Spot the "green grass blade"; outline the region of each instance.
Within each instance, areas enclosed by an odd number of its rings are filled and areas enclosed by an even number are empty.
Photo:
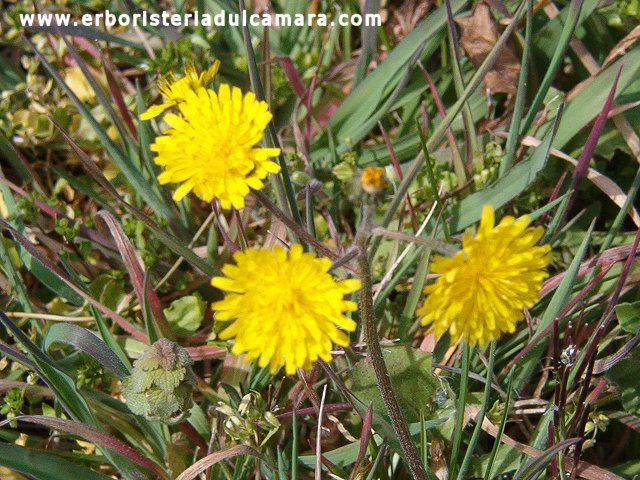
[[[482,429],[482,425],[486,413],[490,398],[493,369],[496,355],[495,354],[496,344],[495,340],[491,342],[489,357],[489,364],[487,370],[487,377],[481,405],[476,418],[476,424],[465,453],[461,467],[457,477],[459,480],[463,480],[465,478],[470,465],[472,456],[479,439],[480,433]]]
[[[458,396],[455,414],[456,414],[454,434],[452,442],[448,476],[451,480],[457,470],[457,462],[463,435],[466,399],[469,375],[471,350],[467,343],[463,343],[462,348],[462,357],[461,361],[462,371],[460,377]]]
[[[491,474],[498,450],[501,444],[502,439],[507,423],[513,390],[513,369],[509,375],[508,380],[507,395],[504,410],[498,430],[487,465],[484,477],[484,480],[491,480]]]
[[[530,480],[543,471],[554,456],[563,450],[581,441],[581,438],[572,438],[559,442],[543,452],[537,457],[533,459],[526,465],[524,469],[513,477],[513,480]]]
[[[48,329],[43,339],[42,348],[47,352],[53,344],[60,343],[71,345],[83,351],[94,358],[105,368],[109,370],[121,379],[129,375],[129,371],[114,352],[101,340],[92,332],[79,326],[67,323],[56,323]]]
[[[447,16],[447,30],[449,42],[449,50],[450,54],[455,92],[458,97],[462,96],[465,88],[460,59],[459,41],[453,15],[450,6],[450,0],[444,0]],[[470,151],[467,151],[467,159],[473,159],[473,156],[481,151],[476,134],[475,126],[470,106],[467,100],[462,107],[462,114],[464,126],[465,136]],[[463,185],[465,179],[459,179]]]
[[[440,35],[446,25],[446,15],[445,10],[442,6],[433,11],[415,28],[389,53],[388,57],[355,88],[347,96],[331,119],[330,125],[333,132],[338,141],[342,141],[347,137],[354,137],[352,129],[358,124],[370,117],[379,109],[379,103],[393,91],[400,80],[405,67],[418,50],[431,39]],[[451,4],[453,13],[457,13],[467,4],[466,0],[453,0]]]
[[[273,178],[282,180],[279,187],[280,181],[276,180],[277,191],[283,190],[286,198],[279,198],[281,208],[287,203],[292,217],[297,224],[302,226],[303,224],[297,205],[295,193],[288,171],[282,147],[278,138],[273,119],[269,123],[268,129],[273,147],[281,149],[278,158],[281,169],[279,176]],[[247,26],[243,26],[243,33],[248,60],[251,83],[259,100],[265,100],[265,95],[258,71],[258,68],[251,42],[251,35]],[[239,0],[239,5],[240,11],[246,10],[243,0]]]
[[[0,442],[0,464],[6,467],[32,477],[39,480],[69,480],[69,478],[80,478],[84,480],[108,480],[112,478],[101,474],[90,469],[68,460],[66,460],[55,455],[21,447],[17,445]]]
[[[560,108],[554,123],[555,128],[548,133],[542,144],[538,147],[530,158],[520,163],[497,181],[491,186],[466,198],[452,209],[453,216],[450,225],[452,231],[460,231],[478,221],[484,204],[492,204],[496,210],[515,198],[534,182],[546,164],[555,135],[563,112]]]
[[[509,133],[506,143],[505,152],[500,165],[500,176],[503,176],[512,166],[518,141],[523,111],[526,99],[529,59],[532,40],[533,20],[533,0],[527,0],[527,10],[525,34],[524,46],[521,63],[516,96]]]
[[[569,14],[560,38],[541,84],[536,91],[536,95],[530,106],[519,133],[524,134],[528,131],[533,122],[536,115],[564,59],[567,48],[572,37],[579,20],[584,0],[572,0],[569,9]]]

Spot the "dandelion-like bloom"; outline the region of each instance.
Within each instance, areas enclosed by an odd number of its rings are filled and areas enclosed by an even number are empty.
[[[356,326],[354,321],[345,316],[345,312],[354,311],[358,308],[354,302],[345,300],[344,296],[360,289],[360,281],[356,279],[336,281],[330,274],[331,261],[303,251],[302,245],[293,245],[288,253],[280,246],[270,250],[248,250],[234,254],[236,265],[226,264],[221,271],[226,276],[213,278],[212,285],[228,293],[224,299],[212,305],[216,321],[234,322],[219,334],[220,339],[236,338],[232,351],[234,355],[246,354],[249,361],[257,359],[260,367],[269,366],[273,374],[285,365],[287,374],[293,374],[299,366],[308,370],[318,358],[329,361],[333,343],[344,347],[350,342],[344,331],[354,331]]]
[[[513,332],[517,323],[524,318],[523,308],[535,305],[539,299],[539,291],[547,274],[544,270],[550,262],[550,245],[536,246],[545,231],[542,227],[529,227],[531,220],[527,215],[516,219],[507,215],[496,227],[493,206],[484,205],[481,221],[476,237],[466,233],[463,238],[463,248],[452,257],[435,257],[430,270],[440,275],[435,283],[424,288],[428,298],[417,312],[423,325],[431,325],[438,338],[448,330],[456,343],[462,336],[468,344],[484,346],[489,340],[497,339],[505,332]]]
[[[172,127],[156,139],[151,148],[157,155],[154,162],[166,168],[158,177],[160,184],[181,183],[172,197],[177,201],[192,191],[207,203],[217,198],[223,208],[244,208],[244,199],[251,189],[260,190],[264,185],[262,181],[270,173],[279,173],[280,166],[269,159],[279,154],[280,150],[276,148],[259,148],[254,146],[262,139],[265,129],[272,117],[265,102],[256,100],[254,93],[242,94],[240,89],[223,84],[217,93],[210,89],[201,88],[186,93],[184,100],[178,104],[180,115],[169,113],[163,120]]]
[[[185,73],[184,77],[177,79],[172,75],[167,78],[162,78],[159,82],[158,86],[161,93],[164,98],[164,103],[160,105],[156,105],[152,106],[140,116],[140,120],[148,120],[154,118],[163,113],[167,109],[177,105],[186,99],[188,92],[196,90],[201,87],[206,87],[215,77],[221,64],[217,59],[210,68],[199,74],[194,65],[188,65],[185,69]]]

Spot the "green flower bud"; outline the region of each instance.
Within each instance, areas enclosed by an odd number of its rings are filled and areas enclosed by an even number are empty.
[[[150,420],[157,420],[169,424],[176,423],[186,418],[192,405],[192,391],[196,381],[194,374],[191,368],[193,362],[186,350],[177,344],[166,339],[161,338],[143,352],[141,357],[135,361],[132,374],[123,381],[123,394],[131,411]]]

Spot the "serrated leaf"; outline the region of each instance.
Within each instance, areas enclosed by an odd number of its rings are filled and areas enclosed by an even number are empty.
[[[122,392],[126,400],[127,405],[134,414],[146,416],[149,412],[149,406],[144,393],[137,392],[132,384],[132,377],[127,377],[123,382],[123,388]]]
[[[174,370],[169,371],[161,370],[158,371],[159,374],[155,380],[157,387],[166,392],[171,392],[178,387],[184,377],[185,373],[185,368],[179,368]]]
[[[153,370],[146,372],[138,369],[134,369],[132,374],[130,378],[130,383],[132,391],[136,393],[142,393],[146,390],[152,387],[153,385],[161,375],[161,370]]]
[[[160,419],[167,419],[172,418],[173,414],[179,410],[182,402],[175,396],[158,389],[150,392],[145,396],[149,404],[149,415],[152,417],[156,417]]]
[[[139,359],[134,362],[134,367],[141,369],[147,372],[160,368],[160,362],[155,356],[147,354],[148,348]]]

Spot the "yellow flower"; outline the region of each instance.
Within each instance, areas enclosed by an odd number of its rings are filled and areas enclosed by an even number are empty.
[[[387,183],[385,177],[385,170],[380,167],[367,167],[362,172],[360,182],[361,187],[366,193],[373,194],[377,193],[386,187]]]
[[[147,111],[140,115],[140,120],[149,120],[159,115],[169,108],[177,105],[186,99],[188,92],[196,90],[201,87],[206,87],[216,75],[220,66],[220,62],[217,59],[210,68],[198,75],[195,65],[188,65],[185,69],[185,76],[178,80],[172,75],[159,81],[159,89],[164,98],[164,104],[151,106]]]
[[[275,373],[284,365],[288,374],[293,374],[299,366],[308,370],[318,358],[329,361],[333,343],[344,347],[349,344],[349,337],[341,330],[354,331],[357,324],[343,313],[358,309],[354,302],[344,300],[344,296],[360,289],[360,281],[356,279],[336,281],[330,274],[331,261],[303,251],[302,245],[293,245],[288,253],[280,246],[272,250],[249,250],[234,254],[236,265],[226,265],[221,272],[226,276],[213,278],[212,285],[229,293],[223,300],[212,304],[217,322],[235,321],[219,334],[220,339],[236,338],[232,351],[234,355],[246,354],[249,361],[257,359],[260,367],[270,366],[271,373]]]
[[[496,227],[492,205],[484,205],[481,222],[476,237],[466,233],[463,238],[463,248],[452,257],[436,257],[431,267],[432,272],[440,274],[435,283],[424,288],[428,298],[417,312],[423,325],[431,325],[437,337],[449,330],[453,342],[457,342],[462,336],[468,344],[484,346],[489,340],[497,339],[505,332],[513,332],[517,323],[524,318],[523,308],[535,305],[539,299],[539,291],[547,274],[544,269],[550,262],[550,245],[536,246],[545,231],[542,227],[529,227],[531,220],[527,215],[516,219],[507,215]]]
[[[265,102],[257,101],[253,93],[242,94],[240,89],[223,84],[217,93],[210,89],[201,88],[186,93],[185,98],[178,106],[181,115],[167,114],[164,119],[171,128],[158,137],[150,149],[158,154],[154,161],[166,169],[157,177],[161,184],[182,183],[172,196],[176,202],[192,191],[207,203],[217,198],[223,208],[244,208],[244,198],[252,188],[256,190],[263,188],[263,180],[270,173],[279,173],[280,165],[268,159],[279,154],[280,150],[276,148],[254,148],[262,138],[265,129],[272,117]]]

